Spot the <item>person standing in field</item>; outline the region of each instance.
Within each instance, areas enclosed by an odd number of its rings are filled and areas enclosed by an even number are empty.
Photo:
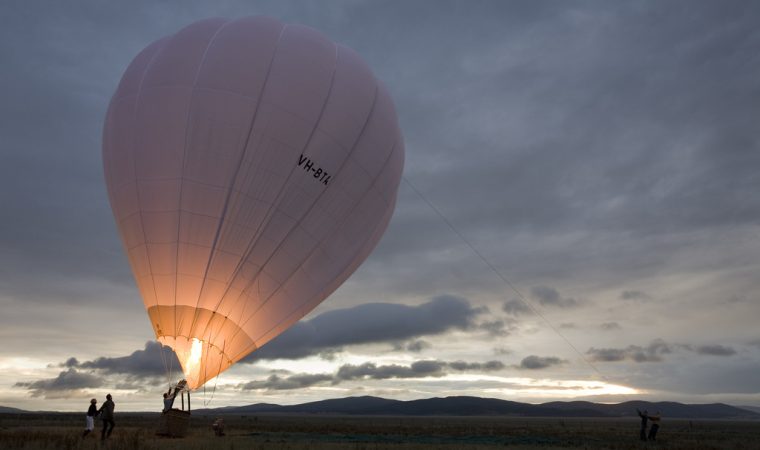
[[[637,409],[638,414],[641,419],[640,438],[643,442],[647,440],[647,422],[649,419],[648,413],[646,410],[642,413],[641,411]]]
[[[82,436],[83,437],[87,436],[91,432],[93,431],[94,427],[94,420],[98,413],[97,406],[96,408],[97,401],[94,397],[90,402],[90,405],[87,412],[86,417],[86,426]]]
[[[648,436],[648,440],[652,441],[656,441],[656,436],[659,429],[659,424],[661,417],[659,410],[654,415],[648,416],[652,423],[649,432]]]
[[[106,396],[106,400],[98,411],[100,415],[103,425],[101,436],[101,440],[104,440],[111,435],[113,429],[115,425],[114,418],[114,411],[115,405],[112,399],[111,393]]]

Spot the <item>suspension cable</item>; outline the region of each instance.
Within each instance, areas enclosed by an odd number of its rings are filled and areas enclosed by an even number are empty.
[[[433,203],[429,200],[409,181],[407,177],[403,176],[402,179],[443,221],[489,268],[493,272],[505,283],[530,310],[544,321],[571,349],[575,351],[584,362],[588,366],[601,377],[604,381],[608,381],[607,377],[564,335],[560,330],[549,321],[547,317],[540,312],[497,268],[480,252],[474,246],[447,218]]]

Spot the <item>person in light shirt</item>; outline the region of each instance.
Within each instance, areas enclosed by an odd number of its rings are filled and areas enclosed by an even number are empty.
[[[84,437],[94,430],[94,420],[98,413],[97,406],[96,408],[97,401],[94,397],[90,402],[90,404],[86,416],[86,426],[84,431],[82,437]]]

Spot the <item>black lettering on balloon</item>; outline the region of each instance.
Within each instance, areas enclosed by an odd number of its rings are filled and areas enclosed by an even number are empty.
[[[324,185],[328,185],[331,175],[326,171],[317,165],[314,161],[302,154],[299,158],[298,167],[303,167],[304,171],[308,173],[312,174],[313,178],[317,179],[323,183]]]

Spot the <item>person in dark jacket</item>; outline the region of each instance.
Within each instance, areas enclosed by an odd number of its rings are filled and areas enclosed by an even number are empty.
[[[94,428],[94,418],[98,415],[98,411],[96,406],[97,400],[93,398],[90,403],[86,416],[86,426],[82,436],[83,437],[87,436]]]
[[[641,420],[640,439],[644,441],[648,440],[647,439],[647,422],[649,418],[648,414],[646,410],[642,413],[641,411],[637,409],[637,412]]]
[[[103,426],[101,434],[101,440],[104,440],[111,435],[113,429],[115,425],[114,418],[114,411],[115,405],[112,399],[111,393],[106,396],[106,400],[98,411],[100,413],[100,417],[103,423]]]

